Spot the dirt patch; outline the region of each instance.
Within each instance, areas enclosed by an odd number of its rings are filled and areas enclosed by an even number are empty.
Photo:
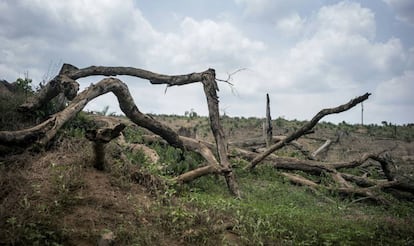
[[[111,186],[110,178],[107,174],[89,168],[83,171],[83,178],[85,182],[85,187],[77,192],[77,200],[76,204],[70,208],[70,213],[63,215],[61,223],[63,227],[71,233],[70,243],[74,245],[88,245],[88,243],[94,244],[99,236],[106,231],[110,231],[117,232],[120,228],[133,230],[135,226],[146,220],[144,217],[140,217],[137,211],[150,208],[152,202],[143,188],[136,185],[131,186],[128,190],[123,190],[118,187]],[[94,234],[97,238],[89,238]]]
[[[54,241],[66,245],[95,245],[101,235],[109,231],[113,232],[115,237],[115,243],[119,245],[133,243],[139,233],[143,234],[143,242],[152,241],[168,245],[174,244],[175,240],[171,239],[161,230],[159,232],[160,238],[156,239],[155,236],[145,236],[146,231],[152,231],[152,235],[157,235],[157,228],[151,224],[151,218],[155,216],[150,209],[156,201],[143,187],[126,179],[119,181],[126,183],[122,185],[114,181],[115,177],[111,170],[104,172],[92,168],[92,151],[90,147],[90,143],[82,139],[72,139],[61,142],[59,146],[41,154],[32,154],[28,153],[7,159],[7,169],[4,164],[1,171],[0,230],[0,241],[10,244],[25,244],[29,242],[41,244]],[[45,234],[52,234],[57,236],[50,238]],[[30,234],[36,235],[35,239],[31,238]]]

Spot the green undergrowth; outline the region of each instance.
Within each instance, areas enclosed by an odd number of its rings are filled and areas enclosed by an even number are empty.
[[[60,220],[64,216],[75,212],[80,208],[98,213],[94,219],[96,224],[104,224],[107,230],[115,233],[115,245],[414,245],[414,203],[394,200],[390,205],[379,205],[365,200],[357,202],[357,197],[344,198],[326,191],[311,192],[308,188],[291,185],[276,169],[262,164],[252,172],[241,169],[248,163],[241,160],[232,163],[242,195],[242,199],[236,199],[229,194],[224,178],[217,175],[204,176],[188,184],[180,185],[173,182],[171,178],[204,165],[204,159],[196,153],[181,150],[159,143],[148,144],[160,157],[158,163],[152,163],[142,151],[129,152],[114,143],[107,145],[108,170],[94,175],[107,177],[109,182],[102,182],[116,194],[115,198],[106,197],[94,198],[88,179],[93,179],[93,155],[89,142],[84,139],[85,130],[91,127],[90,121],[84,113],[79,113],[76,119],[61,130],[60,137],[66,141],[56,141],[56,153],[45,159],[29,156],[19,159],[24,171],[6,171],[6,161],[1,162],[1,202],[0,245],[65,245],[74,238],[95,243],[101,232],[101,228],[83,232],[76,231],[76,227],[63,227]],[[126,140],[131,143],[144,143],[142,130],[127,128],[125,132]],[[31,178],[30,163],[25,160],[43,161],[35,167],[43,169]],[[237,124],[259,127],[258,120],[240,119]],[[138,181],[130,175],[137,170],[143,171],[148,179]],[[134,191],[142,192],[141,197],[149,197],[145,203],[134,197]],[[327,177],[321,176],[313,181],[325,184]],[[276,123],[281,126],[288,125],[286,121],[279,119]],[[235,127],[233,121],[226,119],[226,125]],[[123,205],[119,211],[113,208],[122,201]],[[121,159],[121,150],[128,160]],[[144,188],[140,186],[145,182],[149,185]],[[295,152],[285,152],[289,157]],[[334,127],[326,124],[319,127]],[[314,177],[303,175],[310,179]]]
[[[373,204],[354,203],[350,200],[345,200],[339,197],[334,197],[329,201],[325,199],[325,194],[314,194],[301,187],[295,187],[288,183],[274,170],[269,167],[261,167],[254,173],[237,172],[238,182],[243,193],[243,199],[235,199],[228,194],[225,184],[222,180],[218,181],[215,177],[203,177],[191,184],[180,194],[181,200],[193,204],[199,208],[208,209],[211,214],[218,214],[225,215],[233,225],[232,232],[238,235],[241,243],[247,245],[408,245],[414,243],[414,230],[412,226],[414,210],[414,204],[401,202],[386,207]]]
[[[247,164],[243,161],[234,162],[237,181],[242,192],[242,199],[236,199],[229,194],[225,181],[221,176],[212,175],[203,177],[183,186],[172,186],[158,197],[159,202],[152,212],[155,216],[152,221],[172,236],[182,238],[182,244],[233,245],[409,245],[414,243],[414,232],[412,215],[414,215],[414,203],[397,201],[390,205],[380,205],[368,202],[355,202],[358,198],[343,198],[338,195],[323,191],[314,193],[304,187],[293,186],[276,170],[268,166],[260,166],[253,172],[244,171],[241,167]],[[152,173],[168,179],[193,169],[203,164],[203,160],[198,154],[191,152],[186,152],[167,146],[155,143],[150,146],[160,155],[159,165],[148,163],[142,153],[137,153],[135,159],[142,163],[144,167]],[[323,175],[317,182],[325,182]],[[231,233],[233,237],[227,238],[225,233]]]

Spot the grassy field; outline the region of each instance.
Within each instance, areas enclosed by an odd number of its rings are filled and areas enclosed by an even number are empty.
[[[113,142],[107,146],[108,169],[103,172],[94,170],[92,144],[83,137],[86,119],[84,114],[63,129],[55,142],[48,151],[38,153],[26,152],[16,155],[5,155],[0,160],[0,245],[95,245],[103,233],[114,233],[114,245],[414,245],[414,202],[387,197],[392,203],[387,205],[375,203],[355,197],[343,197],[332,192],[322,190],[315,193],[307,188],[291,185],[278,171],[267,165],[261,165],[253,172],[242,170],[247,162],[241,159],[231,159],[242,194],[242,199],[236,199],[229,195],[224,179],[220,176],[205,176],[189,184],[181,185],[173,183],[170,178],[204,164],[199,154],[179,150],[157,143],[148,145],[160,155],[159,163],[152,163],[141,150],[130,154]],[[349,159],[363,152],[389,146],[396,141],[400,144],[395,153],[403,155],[413,155],[412,141],[414,134],[412,126],[398,126],[396,134],[393,125],[366,126],[361,133],[361,127],[343,123],[337,125],[324,123],[317,125],[315,134],[303,140],[303,145],[316,148],[325,138],[332,138],[338,131],[345,132],[342,142],[331,148],[324,157],[328,159]],[[227,118],[223,119],[225,130],[231,140],[260,136],[262,120],[255,118]],[[153,116],[176,129],[183,126],[197,128],[197,136],[211,141],[207,117]],[[304,122],[285,120],[280,118],[273,121],[276,135],[288,134]],[[125,137],[129,142],[142,143],[143,128],[127,128]],[[282,155],[300,157],[296,151],[288,148],[278,153]],[[317,182],[323,182],[326,177],[322,175]],[[142,173],[138,178],[131,174]]]

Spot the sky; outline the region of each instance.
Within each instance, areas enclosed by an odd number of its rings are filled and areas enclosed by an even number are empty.
[[[335,107],[367,92],[373,93],[364,104],[364,124],[379,124],[383,121],[399,124],[414,123],[414,0],[371,0],[367,1],[305,0],[159,0],[155,1],[143,0],[1,0],[0,5],[0,78],[11,82],[28,74],[35,84],[54,78],[63,63],[69,63],[80,68],[93,65],[112,66],[131,66],[170,75],[200,72],[213,67],[219,79],[225,79],[236,70],[244,69],[230,76],[232,85],[219,83],[220,111],[230,116],[265,117],[266,92],[270,94],[272,118],[282,117],[286,119],[309,120],[321,109]],[[145,113],[182,115],[187,111],[192,110],[203,116],[208,114],[207,105],[201,83],[165,89],[164,85],[152,85],[147,81],[133,77],[119,76],[128,86],[139,109]],[[86,109],[100,111],[109,105],[109,112],[121,113],[115,96],[108,94],[91,101]],[[352,109],[344,113],[326,116],[323,121],[361,123],[361,105]],[[78,80],[82,90],[103,78],[98,76]]]

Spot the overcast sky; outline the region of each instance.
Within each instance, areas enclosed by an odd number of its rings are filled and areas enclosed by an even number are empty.
[[[102,0],[98,1],[78,0],[1,0],[0,5],[0,78],[11,82],[27,73],[36,83],[55,76],[63,62],[80,67],[95,65],[120,66],[132,66],[166,74],[183,74],[203,71],[210,67],[216,69],[217,77],[225,79],[229,73],[241,68],[247,68],[232,77],[233,88],[224,83],[220,83],[220,105],[222,112],[232,116],[252,116],[263,117],[265,113],[265,94],[270,93],[273,118],[282,117],[289,119],[308,120],[321,109],[340,105],[368,91],[373,94],[364,104],[364,123],[379,123],[386,121],[401,124],[414,122],[414,0],[335,1],[331,0],[279,0],[160,0],[156,1],[132,0]],[[164,95],[165,85],[151,85],[148,81],[122,76],[122,80],[127,83],[138,107],[145,113],[183,114],[192,109],[201,115],[207,115],[206,101],[200,84],[170,88]],[[109,112],[120,112],[116,99],[112,94],[90,102],[88,109],[100,111],[109,105]],[[347,112],[326,117],[324,121],[359,123],[361,119],[361,106]],[[96,77],[79,80],[82,89],[101,78]]]

